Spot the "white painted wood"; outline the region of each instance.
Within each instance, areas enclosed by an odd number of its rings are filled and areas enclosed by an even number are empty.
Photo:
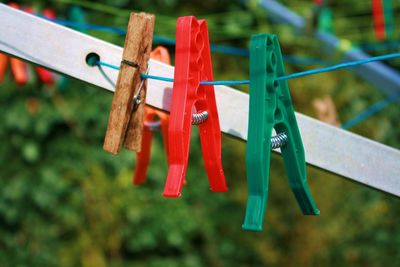
[[[100,68],[88,66],[85,62],[86,55],[91,52],[99,53],[102,61],[117,65],[121,62],[122,48],[19,11],[0,4],[0,50],[95,85],[113,92],[118,71],[104,67]],[[310,164],[370,186],[395,195],[400,196],[400,151],[343,130],[336,128],[303,115],[297,114],[298,121],[306,152],[306,160]],[[248,95],[237,90],[224,86],[216,86],[216,95],[221,127],[223,132],[244,140],[247,140],[248,110]],[[172,83],[150,80],[148,81],[147,103],[160,109],[169,110]],[[169,77],[173,77],[174,67],[150,60],[150,74]],[[109,114],[105,110],[104,117]]]

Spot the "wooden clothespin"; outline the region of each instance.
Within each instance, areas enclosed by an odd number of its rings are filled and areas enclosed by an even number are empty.
[[[126,36],[121,64],[111,108],[108,125],[103,146],[104,150],[117,155],[123,142],[128,149],[139,152],[141,148],[141,143],[143,126],[144,108],[146,93],[146,80],[141,79],[140,74],[147,71],[152,44],[155,16],[144,13],[131,13]]]
[[[249,115],[248,136],[246,150],[246,169],[248,184],[248,198],[244,224],[241,228],[251,231],[261,231],[263,223],[268,194],[269,172],[271,149],[275,149],[280,147],[284,161],[285,168],[289,179],[289,184],[303,213],[307,215],[315,215],[319,213],[308,187],[306,175],[306,165],[303,145],[296,119],[287,81],[279,81],[275,79],[285,74],[281,51],[276,35],[261,34],[252,36],[250,44],[250,94]],[[272,129],[275,129],[278,135],[272,136]]]

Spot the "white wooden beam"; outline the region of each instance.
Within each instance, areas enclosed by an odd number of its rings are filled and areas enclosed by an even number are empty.
[[[100,55],[101,60],[116,65],[120,64],[122,52],[122,48],[23,12],[10,8],[4,4],[0,4],[0,50],[5,52],[111,91],[114,91],[114,84],[117,78],[117,71],[109,68],[91,67],[86,64],[85,59],[88,54],[93,52]],[[303,139],[307,163],[386,192],[400,196],[400,151],[300,114],[296,114]],[[237,90],[224,86],[216,86],[216,95],[221,127],[223,132],[243,140],[247,140],[248,112],[248,95]],[[167,82],[152,80],[148,80],[147,104],[151,105],[164,110],[169,110],[172,84]],[[173,77],[174,67],[150,60],[150,74],[169,77]],[[109,113],[104,112],[104,117]]]

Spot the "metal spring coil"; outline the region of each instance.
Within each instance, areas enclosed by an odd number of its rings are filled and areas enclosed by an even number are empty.
[[[283,146],[287,143],[288,138],[286,134],[284,133],[279,133],[278,135],[271,137],[271,149],[274,149],[279,148]]]
[[[203,111],[198,113],[192,114],[192,125],[198,125],[204,122],[208,119],[208,113],[207,111]]]
[[[161,123],[159,120],[158,121],[154,121],[144,122],[144,125],[145,129],[146,129],[152,132],[157,131],[160,129]]]

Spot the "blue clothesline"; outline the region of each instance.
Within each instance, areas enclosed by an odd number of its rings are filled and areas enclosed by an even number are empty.
[[[360,123],[370,117],[387,107],[390,103],[396,102],[394,101],[398,99],[386,99],[386,98],[381,100],[370,106],[361,112],[351,119],[343,123],[341,127],[344,129],[349,129]]]
[[[322,68],[295,73],[283,76],[276,78],[277,81],[282,81],[312,75],[342,69],[354,67],[364,64],[391,59],[398,58],[400,57],[400,53],[389,54],[380,56],[372,57],[366,59],[346,62]],[[227,81],[202,81],[201,84],[208,85],[235,85],[250,84],[250,80],[229,80]],[[164,77],[146,74],[142,73],[140,77],[147,79],[152,79],[164,81],[173,82],[173,78]],[[108,67],[119,71],[119,67],[106,62],[98,61],[97,63],[98,65]]]
[[[126,30],[120,28],[109,26],[91,24],[76,22],[60,19],[51,19],[41,16],[43,18],[61,25],[69,27],[77,28],[83,30],[90,30],[113,33],[120,35],[126,35]],[[249,50],[246,48],[242,48],[216,44],[210,44],[210,49],[212,52],[230,55],[236,56],[247,57],[249,56]],[[290,55],[292,56],[284,56],[284,60],[286,63],[302,65],[329,65],[330,62],[325,61],[320,59],[300,56]],[[174,46],[176,43],[175,39],[167,37],[157,35],[153,35],[153,41],[161,44]]]
[[[290,74],[285,76],[279,77],[276,80],[280,81],[285,80],[302,77],[310,75],[342,69],[352,67],[377,61],[391,59],[400,57],[400,53],[395,53],[382,56],[368,58],[363,60],[347,62],[323,68]],[[358,114],[353,118],[342,124],[342,128],[347,129],[351,128],[377,113],[382,110],[393,102],[398,101],[399,97],[398,96],[387,99],[384,99],[374,104]],[[239,85],[248,84],[251,82],[248,80],[233,80],[229,81],[203,81],[199,84],[208,85]],[[147,79],[152,79],[164,81],[169,82],[174,82],[173,78],[151,75],[142,73],[140,77]],[[99,61],[95,63],[99,64],[97,65],[108,67],[119,71],[119,66],[112,65],[106,62]]]

